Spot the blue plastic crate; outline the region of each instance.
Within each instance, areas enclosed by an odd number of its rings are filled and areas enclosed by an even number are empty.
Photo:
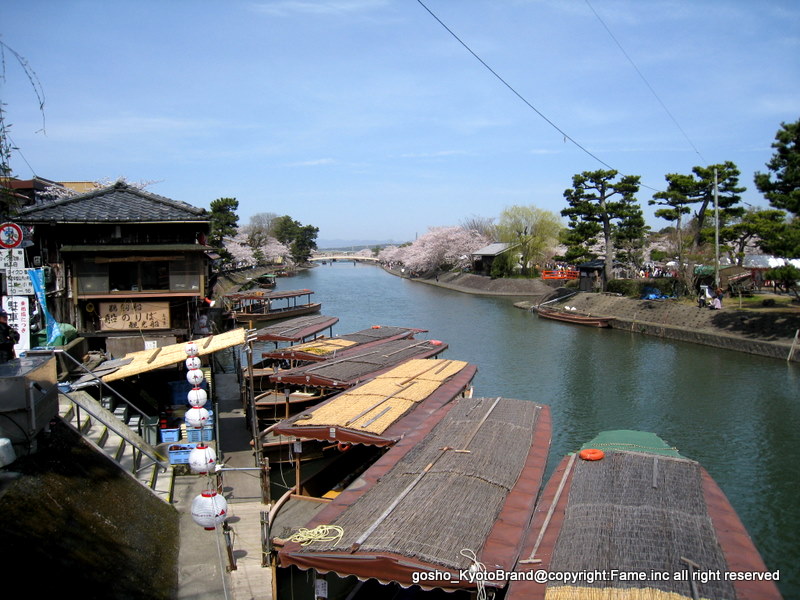
[[[202,441],[214,441],[214,426],[206,426],[202,428]]]
[[[188,444],[177,444],[169,446],[168,453],[169,451],[169,459],[171,464],[188,464],[191,451],[198,445],[196,444],[190,443]]]
[[[190,442],[199,442],[203,440],[202,433],[202,428],[193,428],[187,427],[186,432],[187,440]]]
[[[180,428],[175,428],[173,429],[161,429],[161,442],[176,442],[180,440]]]

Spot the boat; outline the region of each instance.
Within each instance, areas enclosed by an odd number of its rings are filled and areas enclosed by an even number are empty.
[[[536,312],[539,317],[571,323],[603,328],[610,327],[611,317],[594,316],[568,310],[562,310],[541,305],[532,309]]]
[[[266,326],[257,330],[254,335],[256,340],[262,342],[272,342],[276,345],[281,342],[286,342],[293,344],[304,342],[311,338],[315,338],[321,332],[328,328],[332,332],[332,326],[339,322],[339,317],[331,317],[323,315],[309,315],[282,321],[278,323]]]
[[[654,433],[621,430],[604,432],[561,461],[540,496],[515,572],[518,580],[510,582],[505,600],[523,600],[571,598],[682,600],[691,598],[773,600],[781,597],[776,586],[777,573],[770,573],[725,495],[699,463],[686,458]],[[578,574],[570,580],[558,576],[567,573]]]
[[[295,368],[281,371],[270,377],[270,381],[280,386],[292,384],[331,389],[345,389],[392,368],[397,365],[408,360],[434,357],[445,351],[448,347],[446,343],[436,340],[395,339],[390,341],[379,340],[342,351],[334,358],[318,363],[312,363]]]
[[[424,428],[430,416],[459,397],[471,395],[477,367],[462,361],[424,359],[409,361],[367,382],[336,395],[317,407],[308,409],[296,417],[273,425],[258,438],[265,446],[279,439],[295,441],[283,448],[282,460],[288,447],[296,470],[282,473],[282,480],[290,481],[293,487],[274,503],[269,520],[271,533],[268,539],[278,538],[278,544],[294,528],[301,527],[357,477],[383,455],[388,447]],[[277,449],[272,445],[268,450],[275,456]]]
[[[424,590],[455,592],[454,598],[469,598],[486,589],[502,590],[507,584],[492,577],[478,579],[464,575],[483,568],[496,572],[511,571],[517,560],[522,540],[533,512],[533,502],[543,477],[551,437],[550,408],[534,402],[501,398],[460,398],[429,415],[303,527],[306,532],[326,531],[333,534],[323,539],[291,537],[281,543],[277,576],[278,589],[290,586],[295,594],[322,579],[343,598],[388,598],[403,595],[403,588],[418,586]]]
[[[376,326],[349,334],[333,337],[321,337],[305,343],[281,348],[262,353],[262,358],[287,361],[299,364],[307,362],[318,362],[336,357],[338,353],[374,342],[382,342],[413,338],[413,335],[427,331],[422,329],[404,327]]]
[[[310,297],[314,292],[307,289],[276,292],[255,291],[233,293],[224,296],[224,301],[228,311],[229,318],[239,325],[244,325],[253,330],[257,323],[315,313],[321,311],[321,303],[312,303]]]

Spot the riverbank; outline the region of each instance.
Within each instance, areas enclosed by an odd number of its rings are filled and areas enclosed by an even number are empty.
[[[800,311],[766,308],[758,310],[739,310],[731,307],[734,300],[725,301],[722,310],[700,309],[695,305],[673,300],[642,300],[607,294],[580,292],[564,301],[554,302],[553,306],[570,305],[579,313],[612,317],[611,327],[638,333],[786,360],[792,351],[791,362],[800,362],[800,340],[792,352],[793,342],[800,327]],[[514,279],[493,279],[472,274],[449,273],[433,279],[413,278],[412,281],[472,294],[502,296],[532,296],[529,300],[516,303],[517,308],[528,309],[554,295],[555,289],[540,280]],[[395,271],[388,271],[396,275],[402,275]]]

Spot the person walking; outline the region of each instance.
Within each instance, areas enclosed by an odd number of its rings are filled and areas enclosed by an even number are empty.
[[[8,314],[4,309],[0,309],[0,363],[7,362],[15,357],[14,345],[19,341],[19,333],[14,329],[8,325]]]

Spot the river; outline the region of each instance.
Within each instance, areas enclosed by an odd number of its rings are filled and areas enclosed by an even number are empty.
[[[786,598],[800,598],[800,540],[800,368],[797,364],[619,331],[588,328],[546,321],[512,305],[523,298],[474,296],[398,278],[373,265],[338,262],[306,271],[293,278],[279,280],[279,290],[307,288],[315,291],[313,299],[322,303],[322,314],[340,317],[333,334],[340,335],[377,325],[411,326],[429,330],[428,337],[448,343],[447,358],[464,360],[478,366],[474,395],[520,398],[548,404],[552,409],[553,433],[547,477],[561,458],[605,429],[631,429],[655,432],[687,457],[699,461],[723,489],[756,543],[770,571],[780,570],[779,587]]]

